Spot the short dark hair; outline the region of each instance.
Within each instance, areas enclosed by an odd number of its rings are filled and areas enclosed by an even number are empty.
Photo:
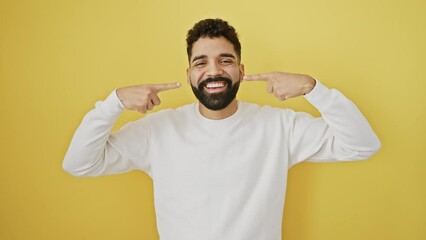
[[[241,45],[239,41],[237,32],[232,26],[228,24],[228,22],[221,19],[204,19],[195,24],[192,29],[189,30],[187,36],[186,40],[187,44],[187,49],[188,61],[190,61],[192,54],[192,48],[194,43],[199,39],[204,37],[215,38],[223,37],[227,39],[233,46],[235,51],[238,56],[239,62],[241,59]]]

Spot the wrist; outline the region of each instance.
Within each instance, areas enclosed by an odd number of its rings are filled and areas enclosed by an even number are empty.
[[[310,76],[306,75],[305,76],[304,80],[305,80],[303,87],[303,95],[309,94],[314,88],[316,84],[316,80]]]
[[[124,105],[123,101],[120,97],[120,93],[119,93],[121,88],[117,89],[115,89],[115,92],[114,90],[116,98],[119,100],[120,105],[122,109],[126,109],[125,105]]]

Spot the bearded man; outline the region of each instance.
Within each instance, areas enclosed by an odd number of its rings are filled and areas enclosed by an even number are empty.
[[[115,89],[104,101],[99,101],[94,109],[87,113],[73,138],[63,164],[63,169],[76,176],[97,176],[139,170],[146,172],[153,180],[156,217],[159,235],[162,240],[280,240],[288,170],[291,166],[303,161],[325,162],[367,159],[380,149],[380,142],[366,120],[354,104],[337,90],[327,88],[309,75],[278,72],[246,76],[241,61],[241,46],[235,29],[222,19],[205,19],[194,25],[187,35],[187,50],[189,66],[187,70],[187,80],[198,101],[175,109],[166,109],[146,116],[128,124],[118,131],[110,133],[115,121],[125,109],[134,110],[145,113],[161,103],[157,93],[180,87],[180,83],[148,84]],[[242,81],[267,81],[269,91],[280,100],[303,96],[321,113],[322,118],[315,118],[307,114],[287,109],[262,106],[237,100],[236,95]]]

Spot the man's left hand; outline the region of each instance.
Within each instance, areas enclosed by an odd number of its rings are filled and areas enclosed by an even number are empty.
[[[243,79],[249,81],[266,81],[268,85],[267,84],[267,89],[268,93],[273,93],[275,97],[282,101],[287,99],[296,97],[307,94],[315,87],[316,81],[311,77],[307,75],[303,74],[297,74],[281,72],[271,72],[273,73],[268,73],[252,75],[245,75]]]

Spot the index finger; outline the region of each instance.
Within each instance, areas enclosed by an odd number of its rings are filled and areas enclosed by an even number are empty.
[[[173,89],[179,88],[181,85],[181,83],[177,82],[173,83],[169,83],[159,84],[152,84],[151,86],[158,92],[160,92]]]
[[[243,80],[252,81],[268,81],[270,78],[271,77],[270,74],[255,74],[253,75],[245,75],[243,78]]]

